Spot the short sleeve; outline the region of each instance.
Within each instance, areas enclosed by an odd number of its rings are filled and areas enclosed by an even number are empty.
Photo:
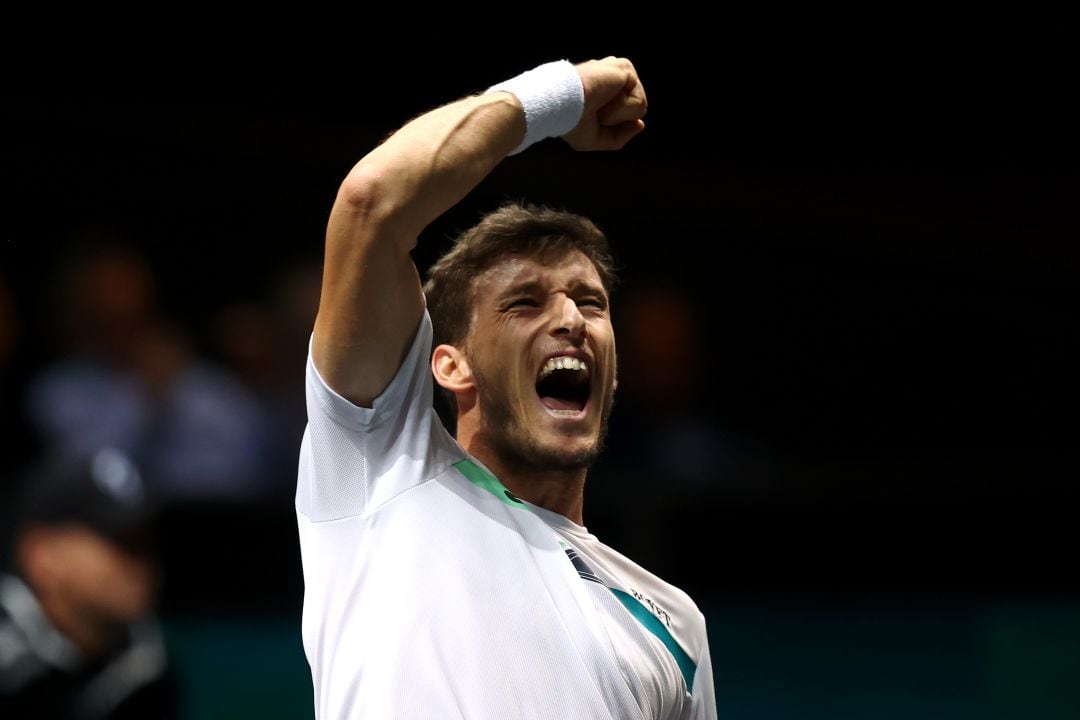
[[[371,408],[359,407],[337,393],[322,378],[312,358],[310,342],[306,370],[306,394],[308,421],[301,445],[296,498],[296,509],[313,522],[338,519],[368,512],[400,493],[433,477],[465,455],[446,431],[433,408],[433,383],[429,363],[433,335],[430,317],[425,310],[409,351],[390,384],[374,401]]]

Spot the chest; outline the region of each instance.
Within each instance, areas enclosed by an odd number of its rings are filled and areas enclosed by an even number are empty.
[[[650,597],[647,588],[620,576],[564,539],[560,543],[577,572],[595,609],[597,621],[601,624],[621,674],[646,718],[682,718],[689,700],[688,689],[693,676],[693,663],[670,633],[671,613]]]

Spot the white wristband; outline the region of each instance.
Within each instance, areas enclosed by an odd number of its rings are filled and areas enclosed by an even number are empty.
[[[584,92],[580,77],[574,65],[565,59],[544,64],[501,83],[491,86],[486,92],[506,91],[515,95],[523,107],[526,120],[526,133],[522,143],[509,154],[513,155],[519,153],[536,142],[549,137],[558,137],[574,129],[580,120],[584,109]]]

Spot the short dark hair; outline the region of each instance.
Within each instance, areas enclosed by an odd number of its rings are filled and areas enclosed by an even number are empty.
[[[451,249],[430,267],[424,289],[433,326],[434,346],[442,344],[461,345],[468,335],[475,296],[475,279],[498,260],[509,256],[542,257],[553,252],[560,255],[575,250],[582,251],[595,266],[605,290],[610,294],[617,282],[614,262],[606,236],[592,220],[578,214],[542,205],[510,201],[484,216],[477,224],[461,233],[454,241]],[[450,413],[456,421],[456,402],[450,392],[442,390]]]

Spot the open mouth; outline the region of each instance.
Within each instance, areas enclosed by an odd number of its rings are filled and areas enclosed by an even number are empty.
[[[590,391],[590,373],[586,361],[566,356],[561,356],[548,359],[540,371],[536,386],[537,393],[543,405],[555,414],[564,415],[576,415],[584,410],[588,400]]]

